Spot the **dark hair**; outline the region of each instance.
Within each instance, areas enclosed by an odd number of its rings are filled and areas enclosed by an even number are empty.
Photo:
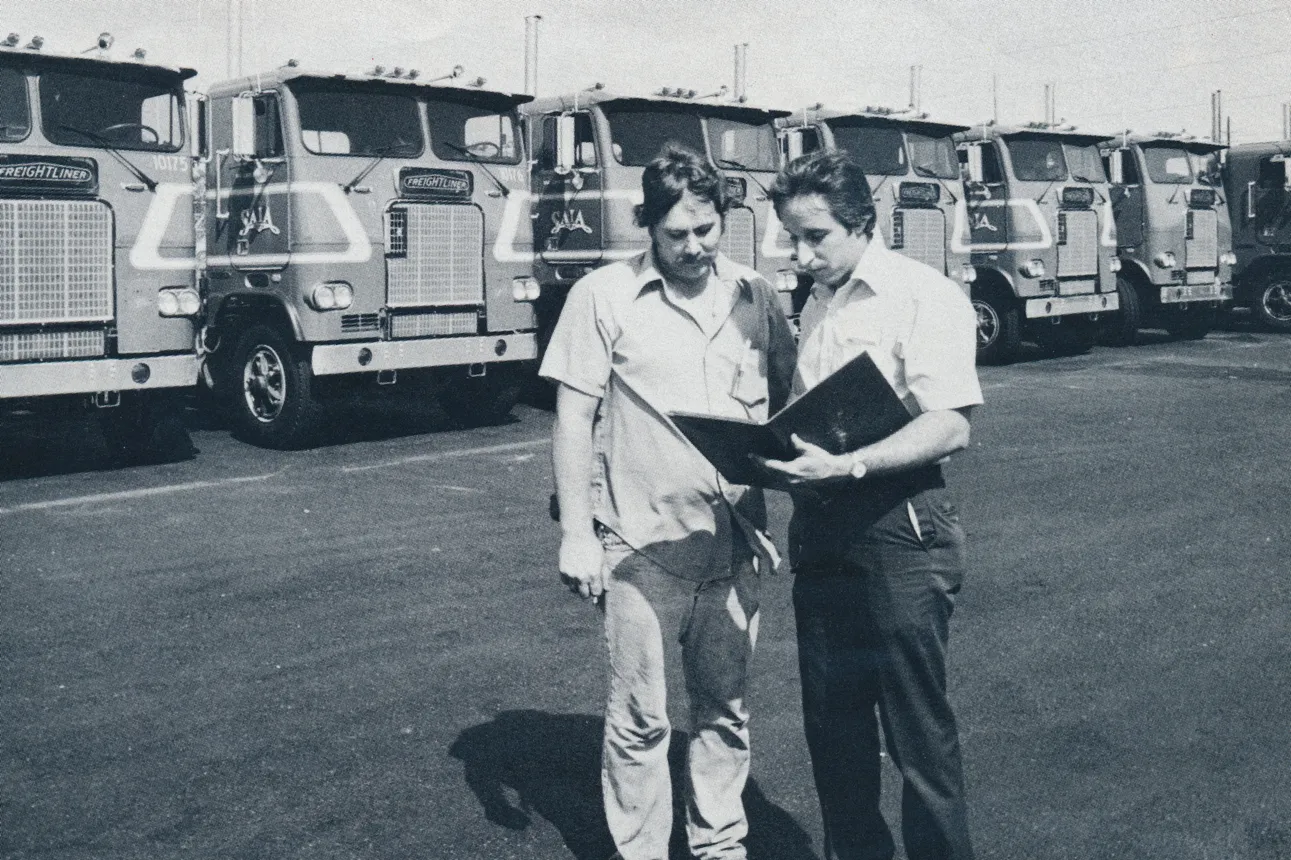
[[[725,178],[704,157],[691,149],[669,142],[644,169],[642,177],[643,203],[635,207],[635,219],[639,227],[650,228],[659,223],[677,203],[686,191],[711,203],[722,218],[730,204]]]
[[[834,218],[849,230],[861,229],[867,237],[872,237],[876,216],[876,211],[866,175],[861,167],[844,151],[816,150],[791,162],[778,173],[769,190],[769,195],[778,214],[789,198],[817,193],[825,199]]]

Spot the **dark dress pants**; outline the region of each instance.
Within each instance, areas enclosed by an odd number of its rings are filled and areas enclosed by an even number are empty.
[[[946,691],[945,663],[949,621],[964,572],[964,537],[956,510],[943,489],[930,489],[905,497],[887,509],[854,516],[825,515],[799,504],[791,531],[791,550],[796,550],[794,591],[805,728],[824,821],[826,857],[841,860],[890,860],[895,852],[892,836],[880,812],[880,720],[889,754],[902,775],[902,833],[909,860],[972,860],[958,734]]]

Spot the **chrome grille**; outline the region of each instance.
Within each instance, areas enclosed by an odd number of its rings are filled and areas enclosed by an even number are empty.
[[[353,332],[373,330],[378,330],[380,326],[379,315],[375,313],[350,314],[341,316],[341,332]]]
[[[394,315],[390,319],[392,338],[408,338],[466,334],[476,334],[478,330],[478,315],[474,310],[442,313],[419,313]]]
[[[0,333],[0,362],[7,362],[97,357],[106,355],[106,333],[102,330],[87,331],[52,331],[13,333]]]
[[[754,214],[750,209],[743,207],[729,209],[725,215],[723,232],[720,243],[720,251],[734,262],[753,268],[756,264],[755,247],[756,239]]]
[[[939,272],[944,274],[946,270],[946,251],[945,216],[939,209],[902,209],[903,235],[903,247],[899,249],[904,255],[930,266]]]
[[[1066,211],[1059,214],[1060,221],[1065,221],[1065,230],[1059,229],[1060,234],[1065,233],[1065,242],[1061,242],[1057,248],[1058,257],[1057,273],[1060,278],[1086,276],[1096,276],[1098,272],[1098,251],[1099,247],[1097,214],[1090,211]]]
[[[405,307],[439,305],[478,305],[484,302],[483,255],[483,214],[471,205],[405,204],[395,211],[404,211],[403,256],[388,258],[388,304],[393,307]]]
[[[99,322],[111,320],[113,312],[113,238],[111,213],[107,205],[94,201],[0,200],[0,323],[28,323]]]
[[[1217,266],[1218,246],[1217,234],[1218,230],[1217,215],[1213,210],[1190,210],[1187,215],[1192,221],[1192,237],[1185,240],[1185,267],[1189,269],[1207,268],[1212,269]]]

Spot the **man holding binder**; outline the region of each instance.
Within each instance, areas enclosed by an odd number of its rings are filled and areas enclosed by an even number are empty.
[[[760,420],[787,399],[795,359],[793,339],[771,286],[753,271],[717,253],[728,199],[725,181],[704,156],[670,147],[644,169],[637,221],[650,232],[651,250],[635,258],[598,269],[573,285],[539,372],[559,383],[552,453],[562,528],[559,571],[568,588],[602,606],[611,669],[601,768],[607,821],[619,855],[626,860],[667,860],[673,803],[667,754],[670,736],[664,668],[667,654],[679,652],[690,708],[686,810],[689,845],[695,858],[742,860],[747,824],[741,797],[750,767],[745,682],[757,629],[759,563],[766,515],[760,489],[729,484],[678,433],[666,413],[684,411]]]
[[[909,860],[968,860],[972,857],[957,729],[946,691],[945,662],[950,616],[964,574],[964,535],[941,474],[940,462],[968,445],[970,408],[983,402],[975,368],[975,316],[960,287],[937,271],[886,248],[874,229],[876,215],[865,173],[845,153],[819,151],[793,161],[777,178],[770,192],[779,218],[793,240],[799,270],[814,278],[813,291],[801,315],[801,340],[793,391],[799,395],[866,351],[914,417],[903,428],[873,444],[837,455],[797,439],[798,458],[788,461],[761,461],[774,481],[795,495],[790,541],[805,727],[824,823],[827,858],[889,860],[895,852],[892,836],[880,813],[880,720],[888,752],[903,777],[902,831]]]

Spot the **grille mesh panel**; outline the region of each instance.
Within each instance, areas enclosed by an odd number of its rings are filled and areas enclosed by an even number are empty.
[[[1091,211],[1068,211],[1061,213],[1066,222],[1066,243],[1057,246],[1058,260],[1058,277],[1096,276],[1098,272],[1098,256],[1099,244],[1097,214]]]
[[[756,262],[755,247],[756,240],[755,231],[755,216],[749,208],[739,207],[727,211],[724,221],[724,228],[719,247],[720,251],[734,262],[753,268]]]
[[[392,316],[390,320],[392,338],[409,338],[448,335],[476,334],[478,329],[478,314],[474,311],[463,312],[404,314]]]
[[[0,362],[100,357],[106,354],[106,336],[103,330],[88,331],[61,331],[0,334]]]
[[[940,272],[945,273],[946,248],[945,221],[944,215],[940,210],[930,209],[902,209],[904,232],[904,246],[900,251],[906,256],[926,264]]]
[[[408,204],[399,207],[406,211],[405,256],[388,259],[388,304],[393,307],[464,304],[481,305],[484,299],[483,260],[483,214],[473,206],[462,205]]]
[[[1211,210],[1192,210],[1188,213],[1193,219],[1193,239],[1185,240],[1186,268],[1214,268],[1217,264],[1217,214]]]
[[[54,201],[0,200],[0,323],[100,322],[112,319],[112,217],[107,205],[92,201]]]

